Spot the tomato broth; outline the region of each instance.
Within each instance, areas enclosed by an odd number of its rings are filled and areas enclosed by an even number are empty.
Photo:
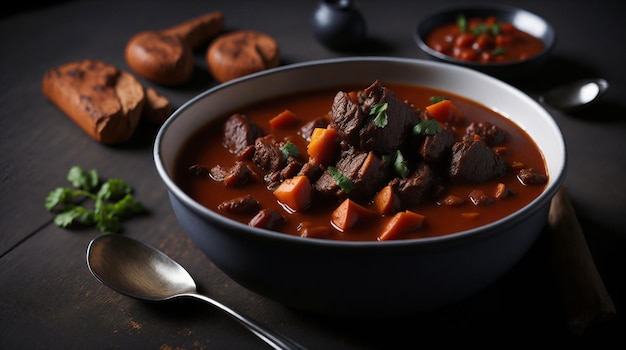
[[[309,209],[301,212],[293,212],[284,207],[262,181],[251,181],[240,186],[227,186],[206,176],[193,175],[188,169],[196,164],[209,168],[219,165],[232,166],[238,158],[223,146],[223,125],[229,114],[210,123],[192,135],[180,152],[176,165],[175,181],[182,190],[199,203],[227,217],[245,224],[252,218],[218,210],[218,205],[223,201],[250,194],[265,208],[270,208],[282,214],[288,220],[275,231],[300,236],[299,226],[303,222],[310,222],[329,228],[329,233],[321,238],[351,241],[375,241],[391,215],[383,215],[360,222],[348,230],[339,230],[331,222],[331,213],[342,201],[316,197]],[[454,195],[465,200],[460,205],[450,206],[441,203],[441,196],[430,198],[409,209],[425,217],[422,226],[404,235],[399,239],[441,236],[478,227],[505,217],[522,208],[542,193],[546,184],[525,185],[518,178],[515,171],[510,168],[504,176],[478,184],[450,184],[446,186],[444,195]],[[433,96],[444,96],[453,102],[463,116],[464,124],[455,126],[455,133],[458,139],[464,132],[465,126],[472,121],[486,121],[505,131],[507,136],[506,149],[501,156],[509,166],[518,162],[547,174],[547,169],[541,152],[530,136],[518,126],[494,111],[474,101],[448,92],[421,86],[382,83],[394,93],[399,101],[405,101],[416,109],[428,106]],[[285,96],[242,107],[232,113],[243,114],[260,126],[265,134],[273,133],[277,139],[288,139],[297,146],[300,154],[307,158],[307,141],[297,133],[306,122],[329,113],[337,91],[354,91],[365,87],[343,86],[333,89],[327,89]],[[478,189],[492,197],[498,183],[503,183],[516,194],[490,203],[477,205],[467,198],[469,192]],[[269,120],[287,109],[292,111],[299,121],[292,126],[279,129],[270,129]],[[366,207],[372,207],[372,201],[360,203]]]
[[[537,55],[543,51],[544,46],[541,40],[526,32],[519,29],[509,22],[498,22],[495,17],[481,18],[471,18],[466,20],[461,15],[457,23],[448,23],[438,26],[429,33],[425,40],[426,44],[435,50],[462,61],[466,61],[486,63],[506,63],[526,60]]]

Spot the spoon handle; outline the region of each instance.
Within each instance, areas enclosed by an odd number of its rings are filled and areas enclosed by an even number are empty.
[[[189,297],[201,300],[225,312],[269,345],[278,350],[305,350],[306,348],[285,336],[267,328],[246,316],[237,312],[229,307],[215,300],[200,294],[192,293],[179,294],[178,297]]]

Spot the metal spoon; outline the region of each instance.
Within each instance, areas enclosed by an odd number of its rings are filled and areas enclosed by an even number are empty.
[[[188,272],[180,265],[162,252],[152,247],[133,239],[116,234],[100,235],[91,241],[87,249],[87,264],[92,274],[103,283],[113,289],[128,296],[148,301],[164,301],[176,298],[194,298],[205,302],[225,312],[257,336],[275,349],[303,349],[305,348],[286,337],[264,327],[256,322],[213,299],[197,293],[195,282]]]
[[[609,86],[608,81],[598,78],[593,79],[585,79],[576,81],[572,83],[557,87],[551,90],[539,97],[539,101],[546,104],[563,111],[570,112],[578,110],[590,104],[606,92]]]

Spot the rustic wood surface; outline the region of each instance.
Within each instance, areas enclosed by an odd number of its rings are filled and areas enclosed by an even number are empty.
[[[95,58],[128,70],[123,49],[131,36],[139,31],[164,28],[217,9],[225,14],[227,30],[254,29],[273,36],[279,44],[283,64],[350,55],[368,55],[425,58],[412,40],[412,31],[422,15],[460,1],[356,1],[366,19],[373,44],[355,52],[335,52],[322,47],[312,35],[309,21],[317,1],[215,1],[44,1],[42,6],[33,6],[28,0],[15,6],[22,11],[0,14],[0,277],[0,349],[263,349],[268,347],[224,315],[199,302],[185,301],[161,304],[145,303],[120,295],[97,281],[88,271],[84,257],[89,241],[100,233],[92,229],[64,230],[52,224],[52,216],[43,206],[45,196],[55,187],[66,185],[65,175],[72,164],[99,171],[103,177],[122,177],[135,188],[135,197],[147,205],[150,214],[124,222],[124,234],[158,247],[185,266],[195,278],[201,290],[313,349],[423,348],[424,344],[450,344],[511,346],[543,344],[577,348],[624,348],[624,266],[626,226],[626,64],[624,5],[621,1],[505,1],[547,17],[559,34],[554,54],[541,71],[511,84],[534,96],[559,83],[596,75],[610,80],[610,90],[597,105],[573,115],[550,110],[564,133],[570,154],[566,185],[595,264],[618,313],[613,318],[592,324],[580,335],[569,331],[558,288],[550,267],[551,240],[546,231],[515,268],[488,288],[460,303],[427,313],[386,320],[338,320],[304,314],[249,292],[224,275],[192,243],[179,226],[170,207],[165,187],[157,175],[152,158],[152,146],[157,128],[142,123],[131,142],[120,146],[104,146],[93,141],[40,93],[44,71],[74,60]],[[216,84],[206,69],[203,52],[197,52],[194,80],[180,88],[165,88],[139,79],[170,99],[175,107]]]

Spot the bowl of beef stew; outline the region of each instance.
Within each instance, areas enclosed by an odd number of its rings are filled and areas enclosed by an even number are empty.
[[[215,265],[243,287],[292,308],[315,313],[347,317],[391,316],[430,310],[473,295],[510,270],[529,249],[545,226],[550,201],[565,179],[566,149],[560,129],[545,109],[523,92],[491,76],[466,68],[426,60],[377,57],[320,60],[281,67],[243,77],[212,88],[184,104],[162,125],[154,144],[154,165],[168,190],[172,208],[183,229]]]

